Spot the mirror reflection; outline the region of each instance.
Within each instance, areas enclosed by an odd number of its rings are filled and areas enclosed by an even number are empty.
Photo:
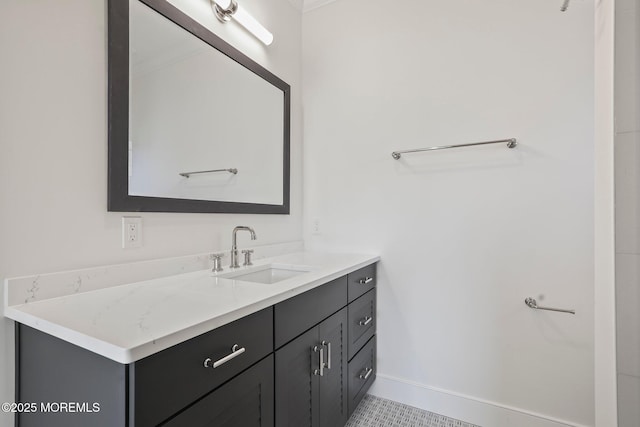
[[[285,99],[283,90],[277,87],[137,0],[130,3],[130,27],[129,59],[130,69],[129,112],[129,148],[128,183],[129,195],[135,196],[283,205]]]

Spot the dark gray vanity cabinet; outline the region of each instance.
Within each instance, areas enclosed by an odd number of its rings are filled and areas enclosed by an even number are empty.
[[[273,427],[273,308],[269,307],[130,364],[124,365],[34,329],[18,324],[17,331],[16,365],[17,379],[16,402],[37,402],[38,411],[17,414],[18,427],[149,427],[161,425],[186,426]],[[45,412],[39,409],[41,402],[75,402],[99,405],[98,410],[89,413],[61,412]]]
[[[235,378],[214,391],[178,415],[161,426],[165,427],[274,427],[274,380],[273,355],[270,355]]]
[[[350,304],[352,302],[357,298],[363,295],[367,292],[375,288],[377,281],[376,264],[371,264],[347,275],[348,285],[348,300]]]
[[[374,381],[376,373],[376,265],[372,264],[354,272],[130,364],[119,363],[24,325],[16,324],[16,402],[36,402],[39,411],[16,414],[16,426],[23,427],[158,427],[342,427]],[[42,412],[40,405],[47,402],[73,402],[95,410],[81,412]]]
[[[350,361],[355,355],[373,336],[376,330],[376,290],[374,288],[352,302],[348,305],[349,331],[349,336],[348,355]]]
[[[351,415],[366,393],[375,379],[376,373],[376,285],[377,281],[375,263],[356,271],[348,275],[348,292],[349,296],[348,315],[349,332],[348,355],[348,415]]]
[[[334,427],[343,426],[347,420],[348,408],[346,372],[347,366],[347,312],[344,308],[338,312],[276,351],[276,425],[280,427]]]
[[[358,405],[375,379],[376,367],[376,338],[374,335],[348,364],[348,382],[349,396],[348,407],[350,416]]]
[[[130,391],[135,410],[133,416],[136,427],[157,425],[190,405],[273,352],[273,309],[269,307],[187,341],[147,357],[129,365],[130,377],[134,382]],[[255,385],[264,384],[264,380],[260,377]]]
[[[285,301],[274,306],[276,377],[276,426],[281,427],[338,427],[346,424],[348,409],[348,391],[346,377],[348,336],[347,295],[347,277],[344,276]]]
[[[15,413],[15,427],[110,427],[127,425],[127,402],[126,393],[128,382],[127,366],[30,327],[16,323],[16,391],[15,402],[35,404],[35,408]],[[88,403],[88,411],[75,413],[51,412],[60,409],[59,402],[69,402]],[[47,404],[52,404],[52,411],[48,411]],[[94,408],[94,403],[98,403],[98,407]]]
[[[347,276],[344,276],[279,303],[274,306],[274,320],[275,328],[274,333],[276,350],[280,347],[305,331],[315,326],[331,315],[347,305]]]
[[[373,382],[375,374],[376,265],[372,264],[324,285],[285,301],[274,306],[275,341],[276,427],[342,427]]]

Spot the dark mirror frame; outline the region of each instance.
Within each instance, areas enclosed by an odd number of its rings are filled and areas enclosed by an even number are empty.
[[[125,212],[172,212],[217,213],[278,214],[289,214],[290,208],[290,86],[276,76],[169,3],[164,0],[138,0],[241,65],[283,91],[284,98],[283,149],[283,204],[279,205],[155,197],[129,195],[128,186],[129,81],[129,0],[108,0],[108,211]]]

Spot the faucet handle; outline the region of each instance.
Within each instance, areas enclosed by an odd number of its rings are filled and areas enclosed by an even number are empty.
[[[215,272],[219,272],[223,271],[223,269],[221,259],[226,255],[223,253],[215,253],[210,255],[210,258],[213,262],[213,266],[212,271]]]
[[[244,261],[243,265],[245,266],[249,266],[253,265],[251,261],[251,254],[255,253],[254,252],[254,250],[244,250],[240,251],[244,254]]]

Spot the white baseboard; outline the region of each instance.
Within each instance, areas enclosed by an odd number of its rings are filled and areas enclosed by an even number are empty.
[[[585,425],[579,424],[508,406],[441,389],[436,388],[381,374],[377,374],[376,380],[368,393],[383,398],[391,400],[474,424],[484,427],[590,427]]]

